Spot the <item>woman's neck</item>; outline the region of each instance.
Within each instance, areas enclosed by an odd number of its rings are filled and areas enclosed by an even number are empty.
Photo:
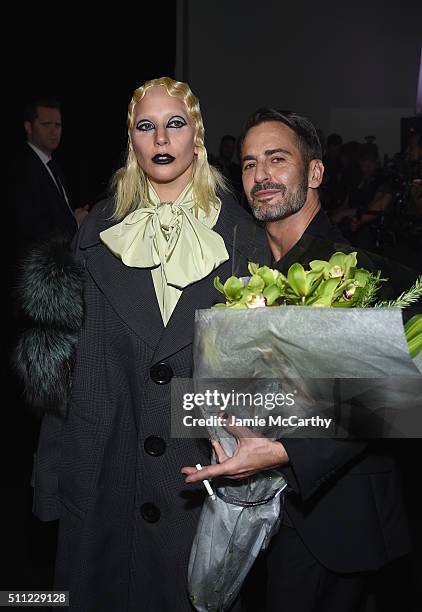
[[[174,202],[181,194],[185,190],[187,186],[191,181],[191,177],[182,176],[177,179],[171,182],[167,183],[158,183],[150,179],[149,180],[152,186],[159,198],[161,202]]]

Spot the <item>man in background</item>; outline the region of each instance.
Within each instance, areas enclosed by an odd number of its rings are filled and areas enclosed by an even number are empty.
[[[47,99],[39,99],[27,105],[24,114],[24,127],[27,138],[27,142],[18,158],[13,165],[10,181],[10,203],[15,223],[14,228],[16,239],[15,245],[21,245],[18,256],[30,245],[55,236],[71,239],[88,212],[87,207],[73,209],[69,190],[62,169],[52,156],[59,146],[62,134],[62,118],[59,102]]]

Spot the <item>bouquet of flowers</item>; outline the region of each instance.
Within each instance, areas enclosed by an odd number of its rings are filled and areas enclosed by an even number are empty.
[[[264,395],[275,392],[282,385],[283,393],[296,391],[296,409],[308,414],[318,406],[314,392],[320,381],[326,381],[329,386],[339,380],[381,380],[384,393],[381,401],[401,407],[412,402],[412,384],[404,389],[397,381],[413,381],[421,387],[422,357],[422,314],[415,315],[403,326],[401,309],[416,303],[422,295],[422,276],[394,301],[383,301],[376,298],[385,278],[357,266],[357,254],[337,252],[327,261],[317,260],[310,262],[308,271],[299,263],[292,264],[286,276],[276,270],[253,263],[249,264],[250,278],[229,277],[223,284],[217,276],[213,284],[225,297],[226,302],[196,313],[194,351],[194,377],[197,385],[206,384],[212,379],[229,384],[241,379],[244,391],[258,390]],[[223,611],[230,607],[260,550],[266,547],[278,527],[282,512],[283,490],[287,486],[280,471],[270,470],[240,481],[221,482],[216,488],[217,498],[206,498],[191,552],[188,583],[192,603],[198,611]],[[209,434],[220,441],[227,455],[233,455],[237,441],[220,426],[209,427]],[[409,431],[409,425],[396,409],[391,419],[390,432]],[[286,435],[286,430],[263,427],[256,434],[276,439]],[[263,409],[251,403],[248,417]],[[375,411],[380,401],[378,397],[368,409]],[[338,430],[329,437],[342,437]],[[296,434],[294,428],[287,435]]]

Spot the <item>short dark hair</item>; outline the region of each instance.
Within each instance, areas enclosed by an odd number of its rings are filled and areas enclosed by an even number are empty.
[[[37,109],[38,107],[55,108],[61,112],[61,104],[57,99],[44,97],[36,98],[29,100],[24,109],[24,121],[28,121],[32,124],[38,115]]]
[[[278,110],[268,107],[262,107],[254,112],[247,121],[242,135],[240,141],[241,148],[249,130],[254,127],[262,123],[267,122],[276,121],[284,124],[294,132],[296,137],[296,141],[303,160],[307,164],[313,159],[322,159],[322,146],[315,127],[311,121],[306,117],[288,110]]]

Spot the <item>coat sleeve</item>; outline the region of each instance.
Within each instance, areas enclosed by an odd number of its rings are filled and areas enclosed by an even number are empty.
[[[23,328],[16,346],[13,357],[16,369],[23,382],[26,401],[40,414],[49,413],[65,416],[71,381],[71,376],[79,329],[82,325],[83,311],[82,291],[83,279],[83,266],[75,260],[68,243],[60,239],[50,241],[34,248],[21,263],[17,284],[17,299],[22,315]]]
[[[345,469],[361,457],[367,447],[367,441],[354,441],[334,439],[308,439],[291,438],[281,440],[289,457],[289,465],[282,469],[284,475],[290,488],[301,497],[302,501],[306,501],[322,487],[334,481],[342,475]]]
[[[58,474],[62,450],[62,430],[64,423],[64,419],[58,415],[50,414],[45,414],[42,421],[37,452],[34,455],[32,478],[31,484],[34,490],[32,510],[34,515],[42,521],[52,521],[60,518],[60,508]]]

